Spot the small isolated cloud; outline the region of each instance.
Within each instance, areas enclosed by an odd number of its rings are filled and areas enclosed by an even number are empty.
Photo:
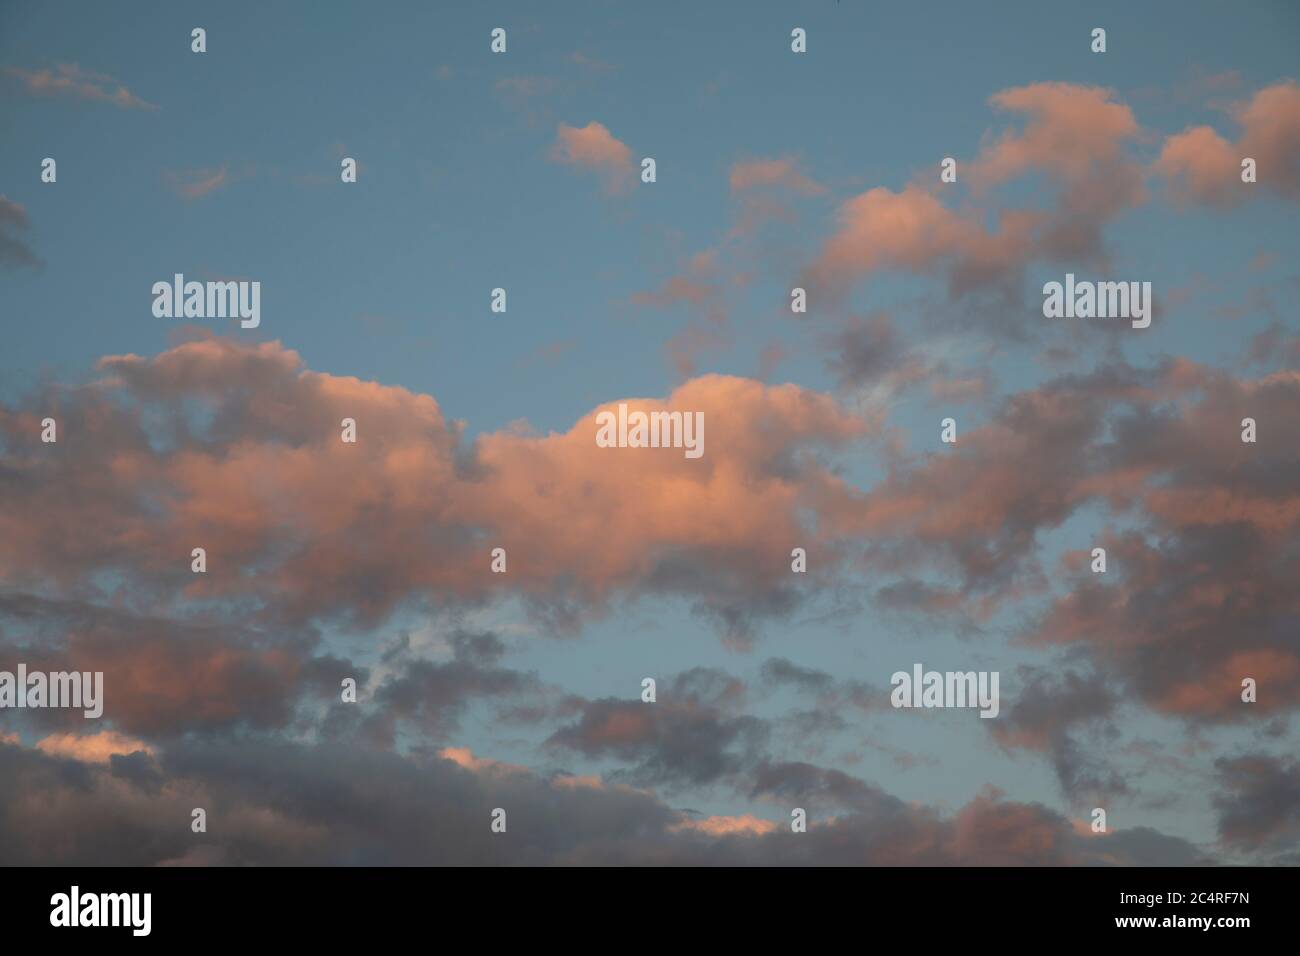
[[[604,182],[605,191],[612,194],[624,191],[630,183],[634,165],[629,147],[613,136],[603,124],[593,120],[584,127],[573,127],[563,123],[559,124],[556,142],[552,148],[551,157],[554,162],[584,167],[599,174]]]
[[[39,267],[40,261],[25,242],[11,233],[16,232],[26,232],[29,228],[29,221],[24,207],[0,194],[0,267],[13,268],[24,266]]]
[[[18,79],[29,93],[40,96],[65,95],[88,101],[109,103],[123,109],[135,109],[154,110],[157,106],[142,99],[108,75],[84,71],[77,64],[58,64],[52,69],[47,68],[31,71],[13,67],[4,68],[3,73]]]
[[[819,195],[826,191],[825,187],[798,171],[792,159],[772,159],[737,163],[731,168],[729,179],[731,192],[740,192],[759,187],[784,187],[803,195]]]
[[[203,168],[167,174],[171,187],[182,199],[193,201],[204,197],[229,183],[228,167],[224,166],[220,168]]]
[[[555,91],[557,84],[555,79],[544,76],[516,75],[501,78],[497,81],[496,86],[497,91],[511,96],[524,99],[548,94]]]
[[[568,60],[572,63],[589,71],[595,73],[604,73],[615,69],[614,65],[593,57],[587,55],[580,51],[576,51],[569,55]]]

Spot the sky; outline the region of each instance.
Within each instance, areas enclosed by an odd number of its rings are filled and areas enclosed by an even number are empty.
[[[1300,596],[1300,334],[1295,216],[1300,192],[1300,10],[1293,4],[814,3],[0,4],[0,668],[104,673],[105,713],[0,707],[0,862],[24,864],[1300,864]],[[599,446],[597,414],[619,407],[702,414],[705,451]],[[891,679],[922,669],[999,674],[1000,709],[893,707]],[[1044,285],[1078,281],[1150,283],[1151,321],[1046,316]],[[261,321],[156,315],[154,284],[259,282]]]

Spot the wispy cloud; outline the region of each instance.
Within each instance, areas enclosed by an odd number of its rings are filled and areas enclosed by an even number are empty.
[[[173,191],[182,198],[190,201],[200,199],[225,186],[230,181],[228,167],[223,166],[219,168],[204,168],[167,173],[167,177]]]
[[[87,101],[109,103],[123,109],[157,110],[157,105],[144,100],[109,75],[82,70],[77,64],[59,63],[52,69],[25,70],[17,67],[4,67],[3,73],[18,79],[29,93],[40,96],[63,95]]]
[[[29,221],[24,207],[0,194],[0,266],[12,268],[22,266],[38,267],[40,262],[25,241],[10,234],[11,231],[26,232],[29,228]]]

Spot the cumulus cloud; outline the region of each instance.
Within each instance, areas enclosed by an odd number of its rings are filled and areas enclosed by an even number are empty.
[[[792,722],[827,728],[886,699],[868,684],[774,657],[759,669],[764,689],[791,688],[814,704],[784,719],[745,712],[746,685],[717,669],[699,668],[662,682],[659,702],[576,698],[503,664],[506,646],[493,632],[455,627],[446,634],[447,657],[432,659],[407,639],[387,649],[372,672],[324,652],[319,631],[337,624],[368,634],[403,609],[472,607],[511,593],[547,624],[604,612],[614,601],[679,596],[742,645],[765,619],[791,613],[806,594],[790,581],[789,548],[813,544],[831,580],[856,556],[872,574],[881,606],[985,617],[1006,606],[1025,608],[1027,643],[1073,650],[1077,666],[1061,678],[1031,673],[994,735],[1005,748],[1046,754],[1068,791],[1120,793],[1126,785],[1086,748],[1122,698],[1193,723],[1240,720],[1240,678],[1258,679],[1262,714],[1293,709],[1300,696],[1300,658],[1295,643],[1299,458],[1287,442],[1240,443],[1240,418],[1251,414],[1269,436],[1300,433],[1300,377],[1287,370],[1248,380],[1183,360],[1142,368],[1116,363],[1016,393],[943,454],[916,455],[891,444],[882,479],[858,489],[824,461],[825,452],[870,435],[865,424],[823,393],[726,376],[693,378],[664,399],[627,399],[645,409],[702,409],[710,426],[706,457],[596,448],[593,409],[566,431],[539,436],[515,427],[467,442],[430,395],[310,370],[284,346],[204,337],[151,357],[109,356],[92,385],[40,392],[0,409],[0,577],[0,656],[36,667],[105,671],[107,736],[73,740],[66,713],[39,710],[23,717],[41,749],[0,747],[23,786],[70,787],[140,839],[124,862],[412,861],[422,852],[488,863],[504,851],[473,841],[445,848],[437,836],[390,848],[387,829],[353,830],[333,849],[319,835],[340,822],[305,796],[275,797],[267,772],[223,745],[252,739],[262,760],[295,767],[303,787],[327,786],[357,809],[360,798],[316,762],[336,761],[399,787],[444,786],[447,798],[589,800],[572,814],[608,813],[607,828],[537,838],[523,857],[539,861],[1042,862],[1200,861],[1196,847],[1141,830],[1094,840],[1049,810],[987,796],[951,816],[905,803],[868,781],[773,752],[774,731]],[[546,722],[547,754],[605,768],[602,777],[535,772],[467,750],[455,738],[473,707],[493,708],[501,725]],[[1111,559],[1104,582],[1070,558],[1052,576],[1039,565],[1040,535],[1094,506],[1126,522],[1100,537]],[[199,850],[153,831],[155,815],[221,800],[239,837]],[[670,809],[640,788],[721,790],[781,811],[771,832],[741,810],[712,820]],[[808,843],[789,843],[783,813],[814,805]],[[509,550],[508,590],[486,571],[491,546]],[[337,703],[340,677],[355,676],[364,693],[358,705]],[[337,438],[340,418],[355,417],[365,455]],[[433,828],[400,793],[394,811],[423,833]],[[46,410],[61,421],[57,447],[38,441]],[[189,547],[208,548],[209,574],[189,573]],[[88,833],[76,852],[118,852]],[[274,740],[287,733],[318,741],[301,747]],[[32,818],[33,833],[49,833],[52,819]],[[37,843],[15,842],[16,860]]]
[[[1104,262],[1102,231],[1107,222],[1146,199],[1141,164],[1128,154],[1128,145],[1141,132],[1129,108],[1115,100],[1110,90],[1065,83],[1038,83],[1002,91],[990,98],[992,106],[1027,117],[1024,127],[991,139],[973,160],[959,167],[981,205],[955,209],[943,204],[936,185],[910,184],[899,191],[877,186],[840,204],[836,227],[806,271],[806,281],[834,296],[842,295],[853,283],[888,269],[942,277],[954,297],[989,288],[1014,297],[1026,266],[1035,261]],[[1056,199],[1051,208],[987,207],[995,187],[1030,174],[1042,174],[1055,187]]]
[[[557,137],[550,156],[555,162],[582,167],[597,173],[603,181],[605,191],[612,194],[624,192],[632,183],[634,166],[629,147],[611,134],[607,127],[594,120],[582,127],[574,127],[560,122],[557,131]]]
[[[737,640],[747,640],[763,615],[788,613],[799,601],[787,571],[791,546],[833,537],[833,529],[808,524],[829,491],[842,483],[816,456],[865,433],[865,425],[826,396],[791,385],[770,387],[751,380],[714,375],[689,380],[665,399],[627,399],[638,410],[699,410],[707,423],[705,457],[691,460],[671,449],[602,449],[595,444],[597,407],[562,434],[488,433],[468,446],[433,398],[398,388],[305,370],[297,354],[275,343],[251,345],[212,337],[179,345],[150,359],[127,354],[102,360],[103,382],[26,407],[0,408],[0,434],[7,449],[0,487],[14,506],[0,517],[0,571],[10,580],[71,593],[105,570],[136,576],[141,600],[183,590],[190,602],[251,601],[267,619],[295,625],[337,616],[372,627],[403,603],[432,598],[474,605],[498,594],[501,580],[486,572],[493,546],[507,549],[510,585],[551,626],[566,627],[618,597],[666,593],[684,596]],[[61,420],[57,454],[39,442],[39,419],[48,412]],[[189,548],[207,549],[208,573],[189,574]],[[358,445],[339,441],[339,422],[349,416],[358,422]],[[201,427],[182,409],[194,401],[209,409]]]
[[[1237,141],[1228,141],[1209,125],[1194,126],[1167,138],[1154,167],[1155,172],[1169,179],[1174,195],[1186,201],[1194,201],[1222,208],[1236,205],[1260,190],[1277,194],[1292,201],[1300,197],[1300,88],[1293,80],[1260,89],[1248,102],[1234,106],[1229,113],[1242,129]],[[1242,159],[1253,158],[1257,165],[1257,181],[1253,184],[1242,183]]]

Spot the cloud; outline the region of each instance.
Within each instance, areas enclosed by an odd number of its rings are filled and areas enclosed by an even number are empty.
[[[78,65],[60,63],[54,67],[30,71],[14,67],[5,67],[2,72],[18,79],[29,93],[40,96],[51,95],[64,95],[88,101],[108,103],[123,109],[156,110],[157,106],[142,99],[108,75],[84,71]]]
[[[92,734],[54,734],[37,741],[36,749],[53,756],[64,757],[89,763],[108,764],[114,755],[129,755],[140,751],[153,756],[156,750],[144,742],[111,730]]]
[[[112,757],[108,766],[64,760],[0,742],[0,803],[10,809],[0,822],[0,863],[7,865],[416,865],[436,862],[442,865],[990,865],[1143,864],[1185,865],[1205,858],[1186,842],[1151,831],[1124,831],[1093,837],[1079,837],[1068,820],[1038,805],[1006,802],[994,794],[981,795],[951,816],[883,796],[851,813],[832,816],[816,804],[809,805],[809,832],[795,835],[785,823],[770,829],[753,816],[699,818],[667,807],[651,794],[626,787],[575,786],[500,765],[455,749],[447,757],[394,754],[335,743],[310,745],[251,738],[226,742],[179,742],[160,756]],[[210,833],[197,837],[185,826],[195,805],[209,809]],[[507,810],[507,834],[493,834],[488,824],[495,807]],[[18,797],[40,792],[40,801]]]
[[[761,187],[782,187],[806,196],[825,194],[826,188],[799,171],[793,159],[761,159],[733,164],[728,178],[732,193],[741,192]]]
[[[601,175],[606,193],[621,193],[631,185],[634,167],[629,147],[614,137],[604,125],[594,120],[583,127],[573,127],[560,122],[557,131],[557,139],[550,155],[554,162],[586,168]]]
[[[1111,798],[1126,793],[1128,788],[1122,777],[1107,766],[1098,755],[1107,751],[1103,740],[1100,746],[1086,747],[1079,742],[1079,731],[1106,722],[1120,702],[1101,674],[1081,675],[1073,670],[1058,674],[1023,667],[1020,674],[1021,686],[1003,720],[990,722],[993,736],[1005,749],[1021,748],[1049,753],[1063,792],[1075,801]]]
[[[1295,849],[1300,838],[1300,764],[1294,760],[1255,753],[1232,758],[1220,758],[1216,763],[1221,791],[1213,799],[1219,814],[1219,835],[1227,844],[1250,849],[1272,851],[1291,850],[1293,864]]]
[[[1241,135],[1235,143],[1226,140],[1210,126],[1191,127],[1166,139],[1153,170],[1171,181],[1171,189],[1177,198],[1223,208],[1238,204],[1259,190],[1275,193],[1290,200],[1300,199],[1300,87],[1292,80],[1258,90],[1248,103],[1235,105],[1229,112],[1241,127]],[[1254,158],[1257,165],[1257,184],[1242,183],[1242,159]]]
[[[789,687],[815,698],[818,709],[798,715],[800,720],[831,724],[833,715],[845,714],[851,707],[865,712],[885,709],[888,699],[888,689],[873,686],[859,680],[838,679],[825,672],[799,665],[785,658],[768,658],[760,669],[761,680],[770,687]]]
[[[498,91],[520,99],[527,99],[552,93],[557,88],[557,82],[554,78],[543,76],[516,75],[500,78],[494,86]]]
[[[690,830],[716,837],[740,834],[745,835],[762,835],[776,832],[777,823],[746,814],[742,816],[712,816],[699,819],[688,819],[672,826],[673,831]]]
[[[26,242],[16,236],[8,234],[12,232],[26,232],[29,228],[29,222],[25,208],[21,205],[0,194],[0,266],[7,268],[16,268],[22,266],[39,267],[41,263]]]
[[[168,174],[172,189],[182,198],[190,201],[202,198],[208,195],[227,184],[228,180],[228,169],[224,166],[219,168],[198,169]]]
[[[685,379],[696,375],[698,356],[705,351],[719,349],[731,344],[728,315],[717,278],[717,250],[706,249],[691,258],[681,273],[668,277],[656,291],[633,293],[630,301],[635,305],[666,309],[682,306],[694,313],[690,321],[667,341],[666,350],[679,378]]]
[[[1055,204],[1049,209],[999,208],[995,214],[981,208],[951,209],[941,202],[936,185],[911,184],[899,191],[878,186],[844,202],[837,211],[837,227],[806,272],[807,282],[838,297],[853,283],[886,269],[943,276],[953,297],[992,287],[1014,296],[1026,265],[1034,261],[1103,261],[1102,228],[1119,214],[1145,200],[1142,166],[1125,152],[1125,144],[1141,132],[1128,107],[1114,101],[1112,91],[1064,83],[1040,83],[1001,91],[989,100],[995,107],[1028,116],[1023,131],[1008,131],[986,145],[974,160],[958,168],[978,200],[987,201],[992,188],[1030,174],[1042,174],[1057,187]]]
[[[604,73],[616,69],[613,65],[586,54],[581,51],[575,51],[566,57],[567,61],[594,73]]]
[[[904,448],[890,450],[886,477],[864,492],[841,486],[827,510],[845,535],[863,540],[866,566],[882,581],[880,597],[900,596],[889,575],[927,606],[961,611],[966,620],[983,621],[1000,609],[1044,597],[1049,602],[1023,632],[1028,643],[1084,651],[1100,671],[1158,711],[1192,720],[1244,721],[1253,711],[1291,709],[1300,701],[1300,653],[1291,637],[1300,618],[1300,597],[1285,583],[1300,573],[1294,542],[1300,531],[1300,453],[1280,436],[1300,432],[1300,374],[1288,370],[1246,380],[1181,359],[1143,369],[1114,363],[1084,376],[1063,376],[1008,398],[985,425],[960,432],[953,448],[912,457]],[[1040,535],[1093,506],[1128,525],[1087,543],[1107,548],[1108,574],[1091,574],[1080,561],[1051,576],[1039,561]],[[1269,437],[1253,445],[1241,442],[1241,422],[1246,416],[1267,423]],[[1243,705],[1239,697],[1245,676],[1268,688],[1256,705]],[[913,575],[922,568],[940,573],[939,582],[920,581]]]
[[[824,244],[805,281],[833,297],[841,295],[853,281],[884,270],[946,274],[950,292],[955,295],[983,286],[1006,285],[1019,276],[1031,248],[1034,228],[1042,219],[1038,214],[1021,212],[1002,213],[997,232],[988,232],[980,222],[946,208],[934,194],[915,184],[898,193],[879,186],[847,201],[837,211],[838,229]]]
[[[942,363],[935,365],[920,350],[907,347],[898,334],[891,316],[883,311],[866,316],[853,316],[836,332],[830,336],[831,356],[827,361],[827,367],[835,376],[840,387],[852,393],[859,403],[859,407],[869,408],[872,414],[883,416],[900,391],[919,382],[940,368]]]
[[[606,449],[595,445],[597,407],[564,432],[535,436],[512,429],[461,442],[462,424],[448,421],[434,398],[398,388],[305,370],[297,354],[277,344],[208,338],[179,345],[150,359],[128,354],[101,360],[102,382],[36,399],[31,407],[0,407],[0,438],[5,442],[0,490],[13,505],[0,516],[0,572],[15,584],[81,593],[105,570],[132,580],[138,600],[183,589],[188,601],[213,609],[235,600],[270,622],[293,625],[336,618],[373,628],[399,607],[434,600],[467,607],[490,600],[507,585],[549,627],[567,629],[621,597],[675,594],[692,602],[735,640],[747,640],[761,618],[789,613],[800,601],[788,570],[790,548],[833,538],[834,528],[810,523],[831,489],[843,484],[817,457],[866,433],[864,424],[822,393],[714,374],[690,380],[664,399],[626,399],[640,410],[702,411],[706,422],[704,458],[693,460],[671,449]],[[59,419],[58,454],[38,441],[44,414]],[[499,545],[508,551],[508,579],[489,573],[490,551]],[[340,421],[347,416],[358,421],[358,445],[339,441]],[[189,573],[189,550],[207,549],[208,573]],[[199,420],[184,411],[189,405],[207,410]]]
[[[404,654],[388,657],[386,664],[399,663],[398,672],[385,678],[374,690],[363,723],[369,736],[391,746],[399,728],[404,726],[416,732],[423,739],[444,740],[459,730],[461,720],[471,704],[480,701],[493,701],[520,706],[524,698],[537,698],[544,688],[536,676],[498,666],[496,661],[501,652],[500,641],[494,634],[457,631],[451,634],[454,658],[450,661],[439,663]]]
[[[281,728],[293,718],[297,696],[312,687],[314,675],[323,662],[311,660],[309,642],[288,630],[271,637],[245,628],[140,614],[78,601],[56,601],[5,592],[0,595],[0,619],[11,624],[0,644],[0,661],[27,663],[32,670],[103,672],[103,719],[128,735],[163,737],[194,731],[217,731],[238,727]],[[26,718],[45,726],[84,726],[80,712],[54,709],[27,712]],[[25,631],[29,639],[21,644],[17,639]]]
[[[631,300],[634,304],[667,307],[682,302],[698,306],[717,293],[716,287],[696,280],[686,275],[679,275],[668,278],[656,292],[639,292],[632,295]]]
[[[1293,545],[1300,530],[1300,455],[1290,444],[1269,439],[1253,445],[1240,441],[1241,419],[1252,416],[1287,435],[1300,428],[1300,374],[1290,371],[1242,381],[1216,370],[1183,363],[1168,367],[1164,383],[1185,394],[1180,409],[1140,402],[1111,422],[1112,442],[1092,454],[1093,474],[1079,485],[1106,494],[1115,507],[1140,506],[1146,527],[1105,537],[1110,572],[1075,581],[1069,594],[1058,597],[1029,634],[1033,642],[1089,648],[1110,673],[1120,672],[1141,698],[1158,711],[1187,718],[1220,722],[1246,720],[1252,707],[1265,712],[1294,708],[1300,701],[1300,654],[1293,637],[1300,615],[1300,596],[1286,583],[1300,574],[1300,556]],[[1258,704],[1242,704],[1242,680],[1252,676],[1262,688]]]
[[[1136,138],[1140,129],[1129,107],[1114,100],[1114,90],[1051,81],[1004,90],[991,96],[990,103],[1001,110],[1027,115],[1023,131],[1007,131],[984,148],[963,172],[980,191],[1035,171],[1044,171],[1066,188],[1065,207],[1079,212],[1099,200],[1107,205],[1134,201],[1141,192],[1141,167],[1124,153],[1123,144]]]
[[[576,722],[559,728],[548,740],[549,746],[571,750],[593,758],[612,757],[637,766],[613,772],[612,778],[638,785],[676,787],[714,783],[737,775],[756,762],[770,732],[765,722],[752,716],[731,713],[728,703],[736,700],[744,688],[718,670],[696,668],[659,687],[655,703],[612,698],[587,702]]]

